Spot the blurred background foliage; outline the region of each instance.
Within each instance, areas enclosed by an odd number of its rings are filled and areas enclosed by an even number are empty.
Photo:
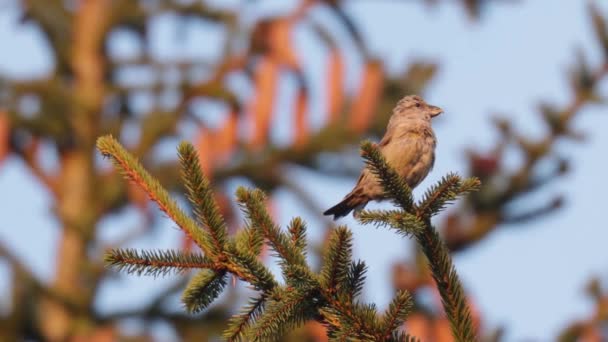
[[[163,184],[177,194],[184,193],[178,178],[177,160],[165,151],[183,138],[194,142],[226,216],[232,218],[232,232],[238,229],[239,218],[229,190],[234,179],[259,187],[270,194],[280,189],[295,194],[303,210],[321,214],[317,198],[289,170],[295,167],[338,178],[356,177],[361,165],[353,162],[358,142],[367,136],[378,137],[383,131],[394,104],[405,94],[423,94],[441,66],[423,58],[389,71],[384,56],[376,56],[368,47],[371,37],[362,35],[360,24],[346,10],[348,0],[297,0],[289,11],[251,19],[247,12],[264,0],[236,2],[226,6],[222,1],[134,0],[24,0],[6,2],[1,8],[19,9],[21,26],[35,27],[42,34],[54,66],[51,72],[33,77],[11,77],[0,74],[0,166],[12,157],[22,161],[53,198],[53,214],[60,226],[54,275],[49,281],[40,279],[15,255],[10,245],[0,242],[0,258],[11,265],[10,308],[0,316],[0,340],[97,341],[143,341],[159,339],[150,329],[134,335],[123,323],[134,320],[149,326],[164,321],[180,340],[212,340],[223,330],[226,320],[246,297],[234,286],[219,304],[199,316],[189,316],[167,303],[182,289],[188,275],[183,275],[144,306],[124,311],[100,312],[96,299],[101,285],[116,275],[104,268],[100,255],[104,249],[128,245],[148,233],[162,218],[140,190],[126,182],[98,158],[93,146],[97,137],[108,132],[119,138]],[[569,69],[571,99],[565,104],[542,103],[536,110],[547,129],[542,137],[529,137],[516,129],[508,117],[495,116],[490,122],[498,132],[494,147],[467,151],[468,173],[481,179],[484,186],[436,223],[452,253],[459,253],[485,240],[490,233],[508,224],[521,224],[556,212],[564,202],[560,196],[529,206],[515,206],[517,201],[543,189],[570,170],[568,158],[553,148],[561,140],[581,141],[585,135],[572,129],[572,121],[586,104],[603,102],[598,87],[608,72],[608,24],[606,14],[590,4],[589,21],[604,58],[600,63],[588,63],[582,51]],[[598,279],[591,280],[588,293],[597,304],[596,312],[564,329],[559,338],[564,341],[606,341],[607,296]],[[451,341],[450,330],[436,293],[433,300],[421,300],[405,327],[424,341]],[[220,32],[221,39],[200,39],[202,54],[157,54],[151,38],[161,16],[174,17],[175,42],[184,41],[194,27],[199,32]],[[394,263],[392,281],[395,289],[407,289],[422,299],[435,286],[418,252],[414,259]],[[128,207],[136,208],[146,220],[142,226],[108,242],[99,238],[99,221]],[[296,29],[309,32],[323,52],[324,69],[312,72],[301,66],[307,56],[293,36]],[[459,0],[464,20],[483,21],[484,9],[503,2],[518,6],[514,0]],[[323,327],[311,323],[294,333],[290,340],[325,341]],[[501,340],[503,330],[484,327],[484,312],[475,311],[475,319],[480,335],[487,341]],[[354,84],[347,83],[346,66],[350,59],[360,60],[361,78]],[[518,167],[504,167],[507,151],[515,151],[522,157]],[[290,99],[276,96],[286,82],[293,91]],[[443,1],[421,0],[432,9]],[[333,223],[319,216],[319,222],[328,229]],[[193,248],[191,241],[183,240],[181,248]],[[323,247],[322,243],[312,249],[313,258]],[[321,91],[314,91],[312,84],[321,84]],[[271,196],[268,206],[277,208]]]

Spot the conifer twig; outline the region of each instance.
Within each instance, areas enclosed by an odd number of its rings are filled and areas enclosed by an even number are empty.
[[[391,335],[404,321],[414,307],[414,302],[408,291],[399,291],[391,302],[387,311],[384,317],[378,338],[381,340],[388,339]]]
[[[320,273],[316,275],[306,263],[306,226],[301,218],[293,218],[285,233],[274,223],[265,206],[266,197],[261,191],[238,188],[237,197],[247,217],[246,227],[233,237],[228,235],[225,223],[213,198],[210,185],[201,172],[198,159],[191,144],[182,143],[179,150],[186,186],[197,217],[207,230],[201,228],[181,211],[160,184],[144,171],[140,164],[111,137],[99,139],[99,148],[105,154],[112,156],[115,163],[122,168],[128,177],[142,186],[170,217],[187,233],[192,231],[199,234],[202,248],[207,255],[169,251],[137,251],[129,249],[108,251],[105,263],[131,273],[157,275],[194,269],[200,270],[188,282],[181,299],[189,313],[201,312],[217,299],[227,284],[227,274],[231,273],[250,284],[261,293],[232,318],[223,335],[230,341],[248,339],[258,341],[278,338],[284,331],[297,326],[310,319],[314,319],[328,326],[329,335],[343,340],[406,340],[407,336],[394,331],[407,314],[412,305],[408,293],[399,293],[381,323],[375,305],[363,305],[355,302],[363,286],[366,271],[364,263],[352,261],[352,232],[345,227],[338,227],[331,234]],[[367,221],[392,226],[413,225],[409,228],[399,227],[405,233],[421,235],[418,218],[405,211],[369,213]],[[278,254],[285,285],[279,285],[272,273],[258,258],[264,239]],[[393,189],[402,195],[402,202],[414,203],[409,189],[399,189],[398,179]],[[393,170],[387,169],[386,176]]]
[[[228,270],[236,275],[243,280],[248,282],[256,289],[267,293],[274,289],[278,284],[267,267],[258,260],[258,256],[242,250],[237,247],[233,244],[227,244],[228,266]]]
[[[202,311],[216,299],[221,293],[226,284],[226,272],[224,271],[217,272],[210,270],[201,270],[191,279],[183,293],[182,300],[188,312],[193,313],[197,313]]]
[[[419,220],[416,216],[401,210],[364,210],[359,213],[357,218],[360,223],[367,224],[372,224],[378,227],[385,227],[396,230],[400,234],[404,236],[413,236],[423,231],[424,229],[424,223]]]
[[[254,341],[266,341],[275,339],[282,334],[285,330],[299,325],[307,319],[312,317],[314,304],[311,300],[314,290],[310,288],[300,288],[300,289],[289,291],[283,291],[280,301],[272,300],[267,302],[265,312],[256,323],[249,330],[248,336]]]
[[[342,288],[342,294],[346,295],[348,302],[352,302],[356,298],[358,297],[362,290],[366,276],[367,269],[365,263],[361,261],[351,262],[346,278],[345,284],[347,285]]]
[[[347,280],[349,267],[352,257],[352,234],[346,227],[342,226],[332,231],[324,258],[324,263],[321,272],[321,284],[324,289],[331,293],[337,292],[337,286]]]
[[[404,332],[398,331],[394,331],[388,340],[388,342],[421,342],[420,339],[419,339]]]
[[[307,245],[306,238],[306,223],[300,217],[296,217],[291,220],[288,226],[288,230],[293,248],[297,250],[297,252],[301,254],[303,258],[305,258]]]
[[[423,219],[423,230],[417,232],[415,236],[429,263],[433,277],[437,284],[444,308],[451,325],[452,331],[456,341],[463,342],[475,341],[475,336],[470,311],[467,305],[463,288],[453,265],[449,251],[430,222],[430,216],[437,213],[446,203],[462,193],[474,189],[479,183],[473,179],[462,182],[458,176],[450,175],[428,192],[421,205],[414,205],[409,187],[388,164],[384,157],[377,148],[369,142],[364,142],[361,147],[363,156],[372,170],[377,176],[387,195],[405,211]],[[424,217],[420,217],[418,210],[421,206],[425,211]],[[370,222],[373,217],[368,214],[364,219]]]
[[[244,208],[247,216],[253,228],[257,229],[268,241],[271,247],[276,251],[280,258],[284,260],[286,264],[294,263],[304,265],[305,261],[300,253],[297,253],[290,245],[289,239],[286,234],[279,229],[273,221],[263,204],[265,203],[266,199],[265,195],[259,190],[250,190],[240,187],[237,191],[237,198],[239,202]]]
[[[258,230],[254,229],[247,224],[239,231],[238,231],[235,237],[236,246],[241,250],[245,252],[249,253],[253,255],[260,255],[264,242],[264,238]]]
[[[461,342],[475,341],[475,333],[473,326],[470,310],[466,302],[466,298],[460,281],[452,261],[449,251],[428,219],[424,233],[417,235],[417,240],[421,247],[429,263],[432,273],[433,278],[437,285],[446,314],[450,322],[451,328],[456,341]]]
[[[371,167],[371,171],[376,175],[378,180],[381,184],[386,196],[391,199],[393,202],[408,213],[414,206],[414,202],[411,190],[403,178],[398,175],[395,170],[389,167],[379,150],[370,141],[364,141],[361,145],[361,154],[367,165]]]
[[[159,276],[157,275],[165,275],[173,271],[177,273],[196,268],[201,269],[214,269],[216,266],[211,260],[200,254],[192,253],[185,253],[180,251],[170,250],[148,251],[140,251],[132,249],[113,249],[106,252],[104,259],[106,265],[116,267],[118,271],[123,271],[130,274]]]
[[[457,175],[453,173],[450,173],[443,177],[439,182],[428,189],[420,202],[416,204],[416,216],[420,218],[430,217],[431,215],[435,215],[444,209],[446,204],[454,200],[459,196],[462,196],[470,192],[478,189],[480,185],[480,181],[476,178],[470,178],[463,180]]]
[[[186,214],[181,210],[175,201],[170,197],[168,193],[156,179],[152,177],[134,157],[126,151],[114,137],[109,135],[98,138],[97,143],[98,148],[104,156],[110,157],[114,164],[121,169],[125,176],[138,185],[144,190],[153,201],[157,203],[161,210],[173,220],[185,234],[197,244],[203,251],[208,252],[210,244],[210,238],[207,232],[203,230]]]
[[[213,191],[207,178],[203,175],[197,153],[193,145],[183,141],[178,148],[178,152],[182,168],[183,177],[188,194],[188,198],[193,205],[195,215],[199,221],[208,231],[213,243],[209,246],[214,256],[223,256],[223,251],[225,247],[227,232],[226,224],[220,213],[219,208],[213,196]]]
[[[265,303],[267,299],[267,295],[263,294],[259,297],[250,299],[249,302],[238,315],[234,315],[228,322],[228,326],[223,335],[228,341],[232,341],[243,340],[246,329],[250,326],[255,323],[264,310]]]

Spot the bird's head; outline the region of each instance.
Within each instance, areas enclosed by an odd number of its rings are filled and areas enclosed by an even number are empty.
[[[434,117],[439,115],[444,112],[440,107],[434,106],[427,103],[418,95],[408,95],[401,99],[397,104],[394,110],[394,114],[400,116],[411,118],[424,118],[429,120]]]

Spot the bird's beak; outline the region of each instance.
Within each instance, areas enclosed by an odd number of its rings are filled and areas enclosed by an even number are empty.
[[[443,110],[439,107],[430,105],[429,108],[430,106],[431,117],[435,117],[443,113]]]

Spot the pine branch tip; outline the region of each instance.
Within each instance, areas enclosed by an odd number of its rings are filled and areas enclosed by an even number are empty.
[[[186,140],[181,140],[177,148],[178,152],[183,151],[188,151],[193,150],[194,152],[195,148],[193,144]]]
[[[113,157],[112,150],[117,147],[115,145],[119,144],[117,140],[113,135],[109,134],[107,135],[101,136],[97,138],[96,143],[96,147],[101,154],[106,158],[111,158]]]
[[[376,149],[376,147],[374,143],[369,140],[365,139],[367,140],[363,140],[360,144],[360,154],[364,157],[369,154]]]

